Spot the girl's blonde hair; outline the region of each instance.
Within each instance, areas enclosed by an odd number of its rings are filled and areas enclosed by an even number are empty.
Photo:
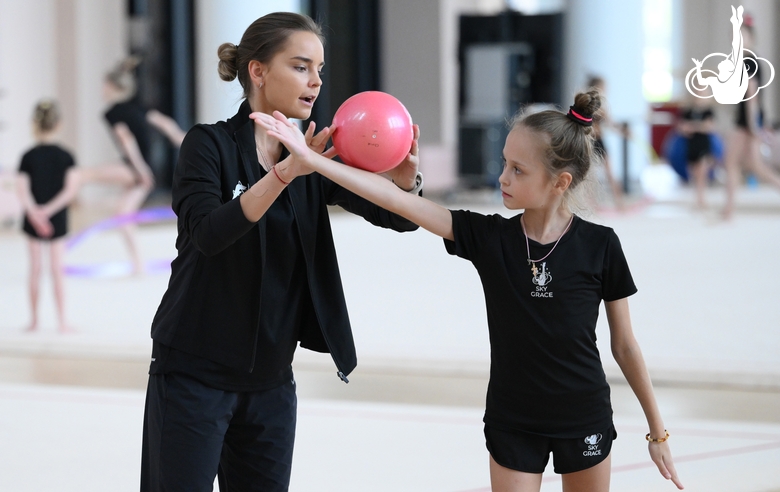
[[[57,103],[53,100],[41,100],[36,105],[33,112],[33,122],[36,132],[43,133],[49,132],[55,129],[60,120],[60,111]]]
[[[117,66],[105,75],[105,80],[117,89],[127,98],[134,96],[137,89],[137,83],[135,73],[135,68],[140,64],[141,60],[138,56],[129,56],[117,64]]]
[[[581,211],[587,211],[589,200],[596,191],[591,175],[591,169],[602,162],[602,157],[595,151],[592,127],[582,120],[578,123],[576,118],[570,118],[567,114],[557,110],[548,110],[532,113],[522,110],[512,119],[511,129],[521,126],[543,137],[546,144],[544,164],[551,177],[556,177],[563,172],[571,173],[572,180],[564,199],[566,206]],[[601,116],[602,96],[597,90],[590,90],[576,95],[571,110],[585,119],[596,119]]]

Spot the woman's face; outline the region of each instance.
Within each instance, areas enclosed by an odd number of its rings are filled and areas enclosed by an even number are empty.
[[[504,165],[499,181],[504,205],[510,210],[542,208],[547,205],[554,196],[553,191],[553,182],[544,164],[544,148],[546,144],[542,137],[532,132],[523,125],[519,125],[512,130],[507,137],[503,151]]]
[[[258,92],[259,110],[270,114],[275,110],[279,111],[289,118],[308,119],[322,84],[320,73],[324,65],[324,51],[322,43],[316,34],[298,30],[290,35],[284,49],[275,55],[268,64],[262,64],[261,86]]]

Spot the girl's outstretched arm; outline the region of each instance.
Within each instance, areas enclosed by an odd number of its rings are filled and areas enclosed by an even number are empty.
[[[605,302],[605,306],[610,330],[612,353],[621,370],[640,403],[649,425],[650,437],[654,439],[664,438],[666,431],[653,391],[652,385],[640,348],[634,336],[631,323],[627,297],[615,301]],[[650,442],[648,446],[651,457],[662,475],[682,490],[683,486],[677,476],[668,442]]]
[[[165,135],[168,139],[176,148],[180,148],[186,134],[186,133],[178,124],[174,119],[154,109],[148,111],[146,114],[146,121],[158,130]]]
[[[297,126],[286,119],[281,113],[275,112],[273,117],[262,113],[254,113],[249,116],[266,129],[269,135],[280,140],[288,149],[294,158],[301,161],[304,165],[328,178],[347,189],[389,211],[393,212],[446,239],[454,239],[451,214],[449,210],[427,199],[405,192],[384,177],[335,162],[311,150],[306,144],[305,138]],[[410,152],[406,159],[416,159],[416,155]]]

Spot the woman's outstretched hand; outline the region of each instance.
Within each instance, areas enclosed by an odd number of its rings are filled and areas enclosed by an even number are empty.
[[[420,130],[418,124],[413,124],[413,139],[410,150],[404,160],[397,166],[386,173],[387,176],[390,177],[397,186],[405,190],[410,190],[414,188],[419,167],[419,150],[418,141],[420,134]]]
[[[316,124],[312,120],[305,134],[305,137],[307,144],[311,150],[328,158],[333,158],[336,154],[335,148],[332,147],[325,151],[325,147],[332,134],[331,127],[325,127],[320,132],[315,135]]]
[[[684,488],[678,477],[674,466],[670,449],[668,443],[664,442],[657,443],[651,442],[648,447],[651,458],[658,468],[659,472],[668,480],[670,480],[676,485],[678,489],[683,490]]]

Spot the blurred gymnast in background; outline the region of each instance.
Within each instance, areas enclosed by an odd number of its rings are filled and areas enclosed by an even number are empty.
[[[59,331],[65,333],[73,331],[66,322],[64,302],[64,271],[62,262],[64,250],[63,238],[67,232],[67,206],[74,197],[78,188],[78,176],[75,170],[74,159],[70,153],[54,142],[60,125],[60,114],[57,104],[53,101],[44,100],[37,104],[33,113],[33,129],[36,145],[23,155],[18,173],[17,190],[24,214],[23,232],[27,235],[30,258],[29,290],[31,313],[31,321],[27,331],[36,331],[38,327],[38,310],[39,290],[43,251],[48,248]]]
[[[134,70],[141,60],[136,57],[129,57],[120,63],[106,75],[103,87],[103,96],[109,107],[105,114],[111,133],[124,162],[86,168],[81,171],[83,182],[100,182],[120,185],[124,188],[116,211],[118,215],[132,214],[138,210],[154,187],[154,175],[149,165],[150,159],[152,132],[159,131],[178,149],[183,141],[185,133],[173,119],[154,109],[148,110],[141,106],[135,97],[137,84]],[[121,227],[133,264],[133,273],[143,273],[143,265],[134,236],[135,225],[126,224]]]
[[[610,157],[604,144],[603,135],[604,127],[608,127],[620,133],[623,137],[628,138],[630,137],[627,127],[625,128],[620,126],[613,121],[605,107],[602,108],[598,116],[594,116],[593,125],[594,147],[596,152],[600,154],[603,160],[604,169],[608,185],[614,201],[615,205],[618,209],[623,209],[624,205],[624,198],[622,188],[615,178],[612,169]],[[590,75],[586,86],[586,90],[595,89],[604,97],[606,90],[606,83],[603,77],[596,75]]]

